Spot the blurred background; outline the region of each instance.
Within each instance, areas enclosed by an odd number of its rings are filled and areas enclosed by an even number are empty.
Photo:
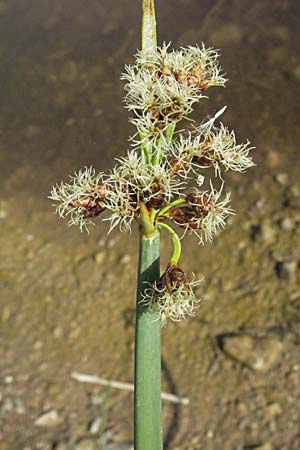
[[[107,171],[128,148],[128,136],[133,132],[122,104],[123,90],[120,74],[140,45],[140,0],[5,0],[0,2],[0,191],[0,285],[1,289],[0,396],[0,448],[4,450],[99,450],[99,434],[103,428],[108,449],[131,449],[133,425],[132,393],[114,389],[110,391],[105,422],[100,418],[106,391],[102,386],[81,383],[71,378],[72,371],[130,382],[133,378],[134,303],[138,243],[137,234],[107,234],[108,225],[102,222],[88,235],[68,226],[56,216],[48,198],[50,187],[76,170],[92,164],[100,171]],[[300,365],[299,350],[300,332],[299,243],[300,203],[299,160],[300,78],[300,3],[295,0],[165,0],[156,4],[159,42],[172,41],[174,48],[203,42],[221,49],[221,63],[229,79],[226,89],[212,88],[207,92],[210,98],[201,102],[193,117],[198,121],[228,104],[222,122],[236,130],[239,142],[249,138],[256,148],[252,154],[257,166],[244,174],[226,174],[226,190],[231,190],[233,206],[237,214],[231,218],[225,231],[211,244],[199,247],[192,236],[184,240],[182,266],[187,271],[205,279],[197,291],[203,300],[195,317],[178,324],[170,323],[162,332],[163,390],[189,397],[189,406],[163,403],[165,450],[300,450]],[[166,259],[172,249],[168,237],[164,237],[162,245]]]

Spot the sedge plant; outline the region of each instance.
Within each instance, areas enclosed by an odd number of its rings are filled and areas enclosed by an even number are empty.
[[[213,86],[224,86],[227,80],[219,64],[219,53],[215,49],[197,45],[174,50],[167,44],[157,47],[154,0],[142,0],[143,9],[142,28],[142,48],[136,55],[134,64],[126,66],[122,78],[125,82],[125,105],[132,115],[130,120],[137,130],[131,138],[131,146],[126,155],[116,160],[115,167],[107,174],[97,171],[92,167],[87,167],[72,175],[69,182],[56,185],[52,190],[50,198],[56,202],[56,210],[60,217],[69,217],[69,225],[78,225],[81,230],[86,229],[101,215],[110,223],[109,232],[116,228],[122,231],[131,231],[133,223],[137,223],[139,238],[139,255],[136,312],[135,356],[134,433],[135,450],[162,450],[161,399],[161,329],[169,320],[178,321],[194,314],[194,309],[200,300],[195,293],[195,286],[200,282],[189,278],[179,264],[181,253],[181,239],[187,231],[194,233],[201,244],[212,240],[216,233],[225,226],[227,217],[233,213],[230,203],[230,193],[224,193],[224,182],[223,173],[229,170],[243,172],[254,164],[248,154],[251,149],[249,141],[238,145],[234,132],[221,123],[216,123],[227,107],[222,107],[215,115],[186,131],[179,128],[180,122],[191,114],[195,104],[204,99],[207,89]],[[173,252],[165,269],[160,273],[160,232],[169,233],[173,243]],[[209,168],[213,169],[213,179],[218,182],[219,188],[214,187],[212,180],[207,183],[208,187],[204,189],[204,173]]]

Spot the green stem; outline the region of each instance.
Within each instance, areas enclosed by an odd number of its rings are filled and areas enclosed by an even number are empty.
[[[186,202],[186,198],[184,197],[180,197],[164,207],[158,211],[158,216],[162,216],[166,215],[166,214],[171,208],[180,204],[182,204]]]
[[[147,165],[150,165],[151,161],[151,159],[149,151],[146,145],[142,144],[142,150],[144,154],[145,160]]]
[[[162,222],[158,222],[157,225],[158,227],[163,228],[169,233],[172,239],[173,243],[173,252],[172,256],[170,260],[170,264],[172,264],[177,265],[180,257],[181,255],[181,244],[180,240],[178,236],[172,228],[168,225]]]
[[[160,151],[159,144],[160,146],[159,142],[158,142],[154,150],[154,152],[152,156],[152,165],[155,166],[158,164],[159,164],[160,156]]]
[[[160,250],[159,246],[160,234],[153,224],[156,211],[149,213],[145,204],[140,202],[140,241],[137,294],[135,339],[134,412],[134,450],[162,450],[161,388],[161,353],[160,342],[161,326],[159,313],[150,311],[148,306],[143,302],[144,291],[156,282],[160,275],[160,266],[159,262]],[[143,0],[142,39],[142,53],[146,54],[155,52],[157,47],[155,14],[154,7],[154,0]],[[148,147],[143,145],[143,149],[147,163],[151,165],[151,157]]]
[[[155,228],[152,221],[151,222],[151,217],[147,208],[144,202],[141,201],[139,204],[140,208],[140,217],[139,221],[140,231],[141,234],[146,237],[150,237],[154,235],[155,233]]]
[[[135,351],[135,395],[134,404],[135,408],[134,415],[134,446],[135,450],[162,450],[161,405],[161,356],[160,341],[161,325],[159,316],[157,312],[150,312],[148,308],[143,302],[143,292],[152,284],[159,279],[160,274],[159,257],[160,254],[159,243],[160,238],[158,230],[152,237],[140,236],[140,245],[138,275],[136,318]]]
[[[141,148],[144,154],[145,160],[147,165],[150,165],[151,163],[151,158],[148,146],[147,145],[144,141],[145,137],[142,133],[140,133],[140,137],[142,144],[141,143]]]
[[[152,208],[150,212],[150,220],[153,225],[154,225],[155,219],[157,212],[158,211],[154,208]]]
[[[176,127],[176,122],[175,122],[169,126],[167,130],[167,141],[169,144],[172,140],[173,135]]]

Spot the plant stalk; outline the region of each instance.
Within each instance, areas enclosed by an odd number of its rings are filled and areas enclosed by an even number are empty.
[[[160,251],[159,247],[160,237],[158,230],[150,237],[146,237],[140,234],[140,243],[138,273],[136,316],[135,353],[135,380],[134,403],[134,446],[135,450],[162,450],[161,394],[161,352],[160,343],[161,327],[160,318],[157,312],[150,312],[148,307],[143,302],[143,292],[159,279],[160,273],[160,268],[159,261]]]
[[[150,311],[148,306],[143,302],[144,291],[156,282],[160,275],[160,233],[153,225],[154,213],[150,214],[142,201],[140,207],[140,239],[136,309],[135,348],[134,402],[134,450],[162,450],[161,388],[161,323],[159,313]],[[154,0],[142,0],[143,9],[142,30],[142,53],[146,54],[155,52],[157,45]]]
[[[156,26],[155,11],[154,0],[142,0],[143,11],[142,24],[142,50],[144,54],[151,53],[156,50],[157,45]]]
[[[157,225],[160,228],[164,228],[170,235],[172,239],[173,243],[173,252],[172,256],[170,260],[170,264],[175,265],[177,265],[180,257],[181,255],[181,244],[179,236],[176,233],[170,226],[165,223],[161,222],[158,222]]]

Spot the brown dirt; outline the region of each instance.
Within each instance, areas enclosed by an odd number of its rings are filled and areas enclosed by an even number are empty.
[[[113,163],[113,158],[125,152],[130,129],[122,102],[123,93],[119,75],[139,44],[139,2],[109,1],[90,0],[84,4],[77,0],[9,0],[0,3],[0,53],[1,57],[0,154],[1,165],[0,236],[1,337],[0,350],[0,450],[32,450],[75,449],[77,440],[90,436],[88,424],[100,414],[104,388],[81,384],[69,378],[73,370],[131,382],[133,374],[134,296],[137,256],[137,236],[113,234],[107,237],[107,226],[101,222],[89,236],[68,228],[55,216],[47,197],[50,186],[82,166],[92,164],[100,170],[107,170]],[[299,171],[300,114],[299,3],[287,1],[217,1],[211,11],[206,0],[176,0],[157,5],[160,40],[172,40],[175,46],[204,42],[222,48],[222,63],[230,80],[226,90],[214,89],[200,112],[211,112],[224,105],[229,105],[223,120],[237,131],[240,139],[249,138],[257,148],[253,153],[257,166],[245,175],[225,176],[237,214],[212,245],[197,246],[191,236],[185,240],[182,264],[186,271],[206,277],[198,291],[204,300],[195,317],[179,324],[170,324],[163,331],[163,389],[189,397],[191,405],[178,407],[164,403],[165,450],[243,450],[257,448],[268,450],[300,450],[300,369],[299,350],[300,328],[299,250],[300,196]],[[284,344],[274,368],[265,373],[253,370],[224,354],[221,341],[233,333],[276,338]],[[126,392],[111,391],[106,429],[107,442],[123,442],[132,440],[132,395]],[[38,427],[34,422],[42,413],[55,408],[63,421],[55,427]],[[171,248],[167,239],[162,242],[166,256]]]

